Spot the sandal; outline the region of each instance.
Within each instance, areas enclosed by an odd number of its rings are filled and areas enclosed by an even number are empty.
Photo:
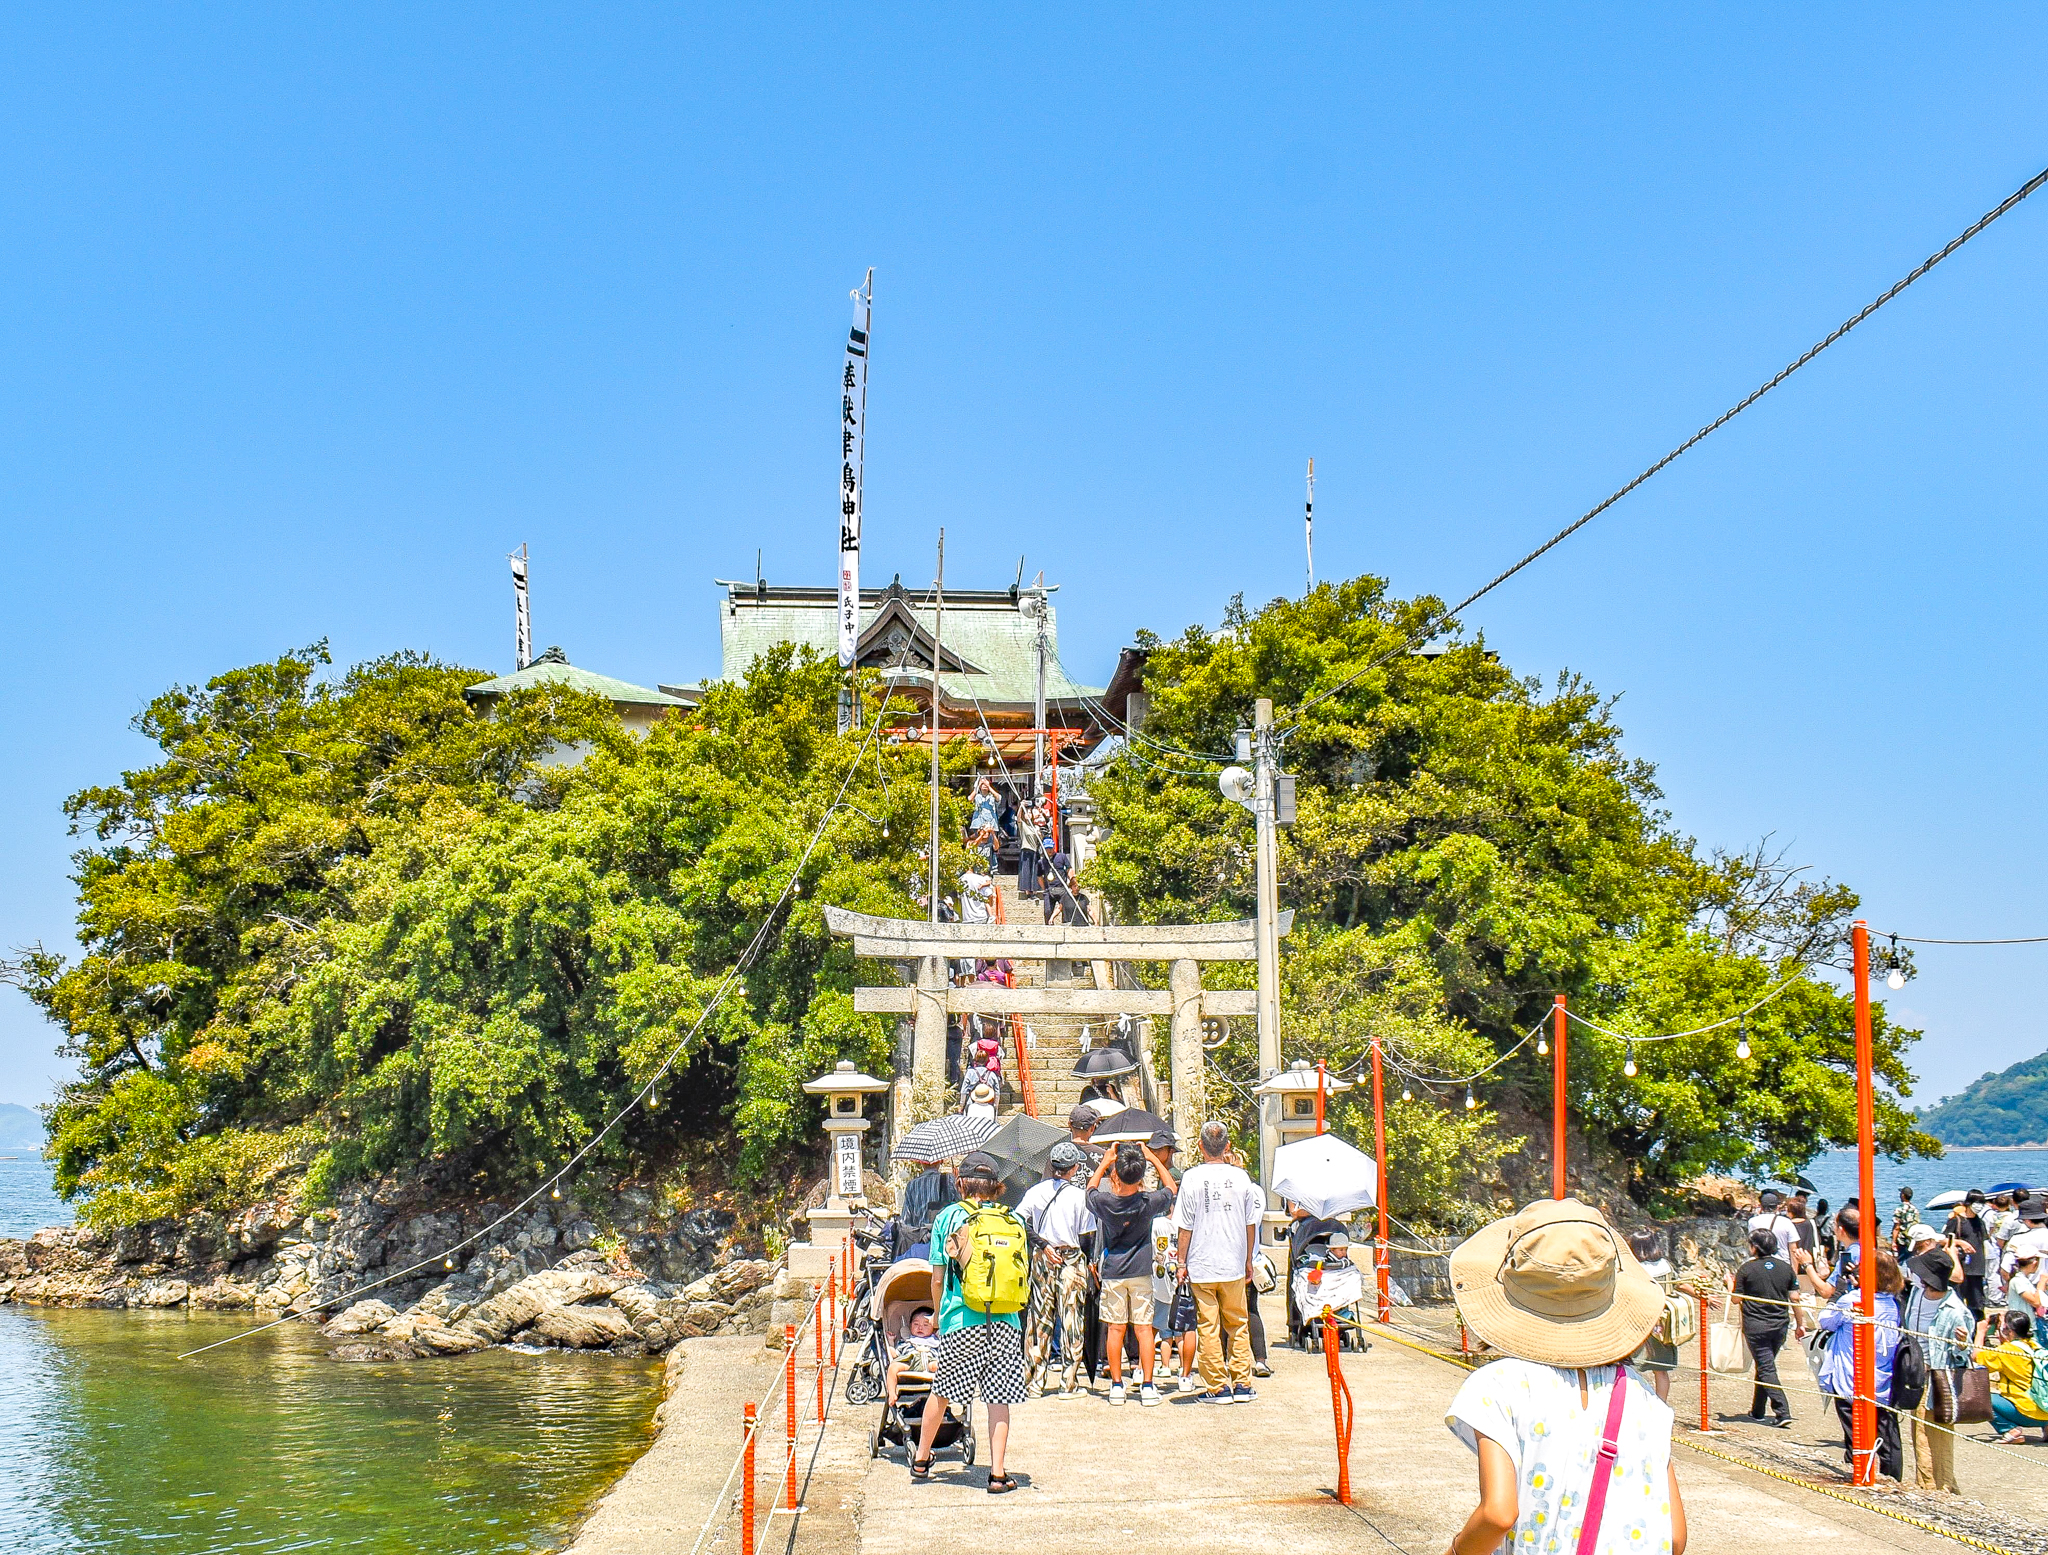
[[[913,1482],[929,1482],[934,1459],[930,1456],[920,1460],[913,1456],[909,1463],[910,1474]]]
[[[987,1486],[987,1492],[992,1495],[1006,1494],[1018,1489],[1019,1485],[1015,1478],[1007,1474],[998,1475],[991,1473]]]

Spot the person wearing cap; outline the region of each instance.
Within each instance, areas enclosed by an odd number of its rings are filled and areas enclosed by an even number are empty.
[[[1910,1228],[1906,1237],[1908,1252],[1901,1265],[1907,1279],[1903,1326],[1907,1332],[1920,1333],[1926,1329],[1924,1318],[1930,1308],[1930,1291],[1935,1301],[1941,1294],[1936,1285],[1944,1289],[1952,1275],[1953,1265],[1951,1259],[1949,1272],[1933,1283],[1926,1259],[1933,1253],[1942,1250],[1942,1235],[1924,1222]]]
[[[2043,1290],[2041,1255],[2029,1245],[2020,1249],[2006,1282],[2005,1310],[2022,1314],[2037,1322],[2048,1315],[2048,1296]]]
[[[1895,1255],[1887,1247],[1878,1248],[1875,1261],[1876,1286],[1874,1336],[1878,1466],[1879,1472],[1895,1480],[1902,1479],[1903,1461],[1898,1416],[1888,1405],[1894,1359],[1900,1338],[1904,1277]],[[1833,1398],[1844,1435],[1845,1461],[1853,1462],[1852,1398],[1856,1395],[1853,1335],[1861,1293],[1856,1279],[1848,1275],[1846,1258],[1835,1283],[1843,1287],[1820,1313],[1816,1324],[1829,1338],[1817,1379],[1822,1393]]]
[[[2048,1258],[2048,1199],[2037,1193],[2024,1198],[2015,1209],[2021,1223],[2021,1229],[2009,1237],[2001,1257],[2001,1267],[2009,1272],[2030,1248],[2036,1256]]]
[[[1032,1395],[1051,1390],[1048,1383],[1056,1321],[1063,1373],[1058,1396],[1070,1400],[1082,1397],[1079,1378],[1087,1331],[1084,1316],[1089,1292],[1090,1270],[1082,1245],[1083,1237],[1097,1228],[1078,1174],[1088,1159],[1081,1145],[1065,1139],[1052,1145],[1047,1178],[1026,1191],[1017,1212],[1034,1236],[1025,1352],[1030,1362],[1026,1382]]]
[[[1636,1551],[1684,1555],[1687,1539],[1685,1512],[1671,1456],[1672,1411],[1643,1376],[1625,1364],[1664,1312],[1664,1294],[1598,1209],[1570,1198],[1538,1201],[1478,1232],[1451,1253],[1450,1276],[1457,1307],[1467,1327],[1503,1355],[1466,1378],[1446,1414],[1446,1425],[1478,1457],[1479,1503],[1450,1542],[1450,1555],[1490,1555],[1495,1550],[1622,1555]],[[1615,1442],[1610,1470],[1602,1477],[1603,1438]]]
[[[1026,1398],[1023,1340],[1019,1313],[983,1313],[968,1307],[961,1286],[961,1272],[944,1250],[953,1230],[984,1205],[1001,1199],[1000,1168],[992,1156],[974,1151],[961,1159],[955,1172],[963,1200],[942,1208],[932,1228],[932,1302],[938,1313],[939,1351],[931,1398],[925,1408],[919,1441],[909,1464],[913,1482],[930,1479],[935,1438],[949,1407],[969,1410],[977,1394],[986,1402],[990,1444],[989,1494],[1004,1494],[1017,1488],[1017,1482],[1005,1471],[1012,1407]]]
[[[1917,1307],[1920,1321],[1920,1340],[1928,1367],[1928,1386],[1919,1406],[1912,1411],[1912,1437],[1917,1488],[1958,1492],[1954,1466],[1954,1433],[1962,1370],[1970,1364],[1975,1320],[1953,1286],[1954,1263],[1949,1253],[1936,1247],[1920,1257],[1921,1279],[1927,1295]]]
[[[1800,1242],[1797,1226],[1782,1210],[1783,1197],[1775,1190],[1767,1189],[1761,1194],[1759,1212],[1748,1219],[1747,1231],[1768,1230],[1775,1236],[1777,1254],[1791,1263],[1793,1250]]]
[[[1090,1138],[1100,1121],[1101,1114],[1091,1106],[1081,1102],[1071,1109],[1068,1116],[1069,1141],[1081,1151],[1086,1162],[1092,1163],[1103,1155],[1104,1147],[1090,1143]]]
[[[1984,1257],[1987,1234],[1981,1211],[1987,1196],[1979,1189],[1971,1188],[1964,1201],[1953,1211],[1945,1229],[1950,1250],[1956,1261],[1961,1295],[1975,1317],[1982,1318],[1985,1302]]]

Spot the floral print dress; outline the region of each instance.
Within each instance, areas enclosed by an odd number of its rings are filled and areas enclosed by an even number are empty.
[[[1445,1423],[1476,1455],[1480,1435],[1492,1439],[1507,1452],[1518,1473],[1518,1520],[1502,1547],[1507,1555],[1575,1555],[1616,1370],[1628,1390],[1611,1479],[1594,1555],[1671,1555],[1672,1531],[1668,1473],[1673,1413],[1638,1372],[1612,1366],[1584,1367],[1588,1401],[1581,1406],[1578,1370],[1507,1358],[1480,1368],[1464,1382],[1452,1404]]]

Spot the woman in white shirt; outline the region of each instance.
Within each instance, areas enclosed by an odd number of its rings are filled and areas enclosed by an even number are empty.
[[[1454,1294],[1465,1324],[1507,1357],[1480,1368],[1460,1388],[1445,1422],[1478,1456],[1480,1501],[1452,1541],[1449,1555],[1582,1555],[1682,1555],[1687,1541],[1684,1511],[1669,1451],[1673,1411],[1625,1360],[1646,1338],[1663,1311],[1663,1293],[1598,1210],[1573,1199],[1539,1201],[1481,1231],[1454,1251],[1449,1264]]]

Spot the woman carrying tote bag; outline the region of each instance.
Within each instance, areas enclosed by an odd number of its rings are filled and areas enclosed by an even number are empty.
[[[1598,1210],[1573,1199],[1539,1201],[1479,1232],[1451,1253],[1450,1271],[1456,1303],[1466,1324],[1505,1356],[1468,1376],[1452,1403],[1445,1423],[1478,1457],[1479,1502],[1450,1544],[1450,1555],[1488,1555],[1499,1546],[1575,1555],[1625,1555],[1645,1551],[1684,1555],[1687,1525],[1670,1452],[1673,1411],[1626,1361],[1663,1315],[1664,1294]]]

